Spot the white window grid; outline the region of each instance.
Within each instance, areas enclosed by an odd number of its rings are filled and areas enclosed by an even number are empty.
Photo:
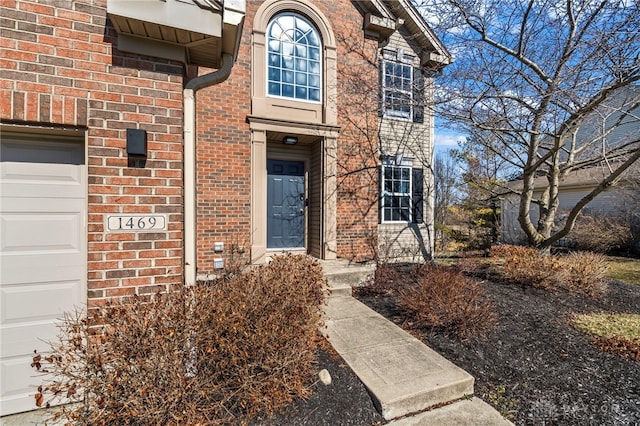
[[[322,48],[319,33],[307,19],[294,13],[284,13],[276,16],[269,25],[267,32],[267,59],[267,94],[272,97],[284,98],[315,103],[320,103],[322,96]]]
[[[383,64],[384,69],[383,80],[384,90],[383,95],[384,115],[388,117],[401,118],[408,120],[412,118],[413,106],[413,68],[410,64],[399,61],[384,59]]]
[[[410,166],[385,164],[382,167],[382,189],[382,222],[411,222],[412,218],[412,170]]]

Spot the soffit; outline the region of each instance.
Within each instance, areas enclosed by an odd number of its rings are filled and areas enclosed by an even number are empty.
[[[421,54],[421,62],[424,67],[439,69],[451,63],[452,57],[444,45],[430,28],[423,17],[413,5],[410,0],[384,0],[388,6],[396,16],[404,21],[404,25],[415,41],[424,50]]]
[[[437,70],[451,63],[452,57],[446,48],[435,34],[430,28],[422,16],[409,0],[361,0],[356,2],[368,13],[377,17],[384,22],[394,22],[396,27],[403,26],[411,34],[412,38],[422,50],[420,54],[421,58],[421,62],[424,67],[431,68]],[[389,36],[379,29],[380,25],[375,27],[381,34]],[[391,26],[388,26],[387,30],[392,30]]]
[[[133,51],[160,57],[213,68],[219,67],[221,52],[223,21],[223,8],[219,2],[201,0],[195,1],[179,0],[147,0],[141,1],[119,0],[107,0],[107,12],[117,33],[125,40],[124,45],[140,47],[144,44],[140,41],[149,41],[149,52]]]

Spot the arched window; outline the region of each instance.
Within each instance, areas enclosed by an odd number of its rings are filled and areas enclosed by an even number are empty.
[[[291,13],[283,13],[274,17],[267,28],[267,60],[268,70],[267,77],[268,95],[306,101],[321,102],[322,61],[321,54],[321,41],[317,29],[305,18],[299,15]]]

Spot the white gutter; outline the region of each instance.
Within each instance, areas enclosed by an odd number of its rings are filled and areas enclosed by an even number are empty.
[[[223,54],[221,68],[214,72],[194,78],[187,83],[183,91],[184,107],[183,115],[184,123],[184,239],[185,245],[184,262],[185,285],[190,286],[195,285],[197,281],[196,225],[196,140],[195,136],[196,128],[195,96],[197,90],[221,83],[227,79],[231,72],[234,60],[232,54]]]

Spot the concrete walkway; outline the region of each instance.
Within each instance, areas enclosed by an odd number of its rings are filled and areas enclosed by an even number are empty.
[[[350,290],[344,288],[344,280],[335,280],[336,268],[332,265],[324,265],[331,287],[335,288],[327,299],[324,334],[335,349],[368,389],[376,407],[386,420],[394,420],[388,424],[398,426],[437,425],[510,425],[496,410],[473,395],[473,377],[376,312],[350,296]]]

